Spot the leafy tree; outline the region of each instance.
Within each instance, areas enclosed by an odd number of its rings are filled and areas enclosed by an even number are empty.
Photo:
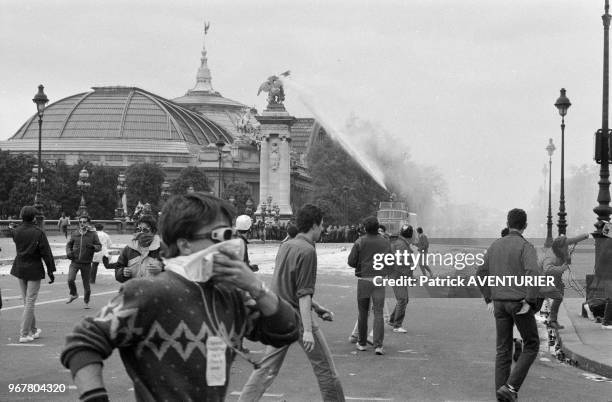
[[[243,182],[232,182],[226,186],[223,196],[223,198],[228,199],[233,196],[235,200],[234,204],[238,213],[240,214],[244,214],[247,200],[252,196],[250,192],[249,188],[247,184]],[[253,209],[257,208],[254,204]]]
[[[9,215],[18,215],[22,206],[33,203],[34,191],[29,186],[29,180],[31,176],[31,170],[36,162],[35,158],[29,155],[17,154],[11,154],[7,151],[0,150],[0,215],[8,216]],[[19,190],[15,190],[11,197],[11,192],[15,186],[21,185]]]
[[[309,162],[314,190],[313,199],[325,212],[326,223],[335,225],[348,223],[343,220],[345,207],[349,224],[357,223],[366,216],[374,214],[378,207],[378,201],[388,198],[387,192],[378,185],[353,159],[341,146],[325,135],[321,141],[312,145],[309,154]],[[345,187],[349,188],[345,192]]]
[[[194,190],[207,192],[211,191],[208,182],[208,180],[203,169],[189,165],[181,170],[177,178],[171,185],[170,191],[174,194],[184,194],[190,186],[193,186]]]
[[[159,164],[152,163],[137,163],[129,166],[125,173],[126,177],[128,209],[133,210],[139,201],[143,203],[150,203],[153,209],[159,204],[161,189],[161,185],[165,178],[165,174]]]

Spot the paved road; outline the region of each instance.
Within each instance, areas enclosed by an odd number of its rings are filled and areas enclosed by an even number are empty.
[[[347,250],[320,248],[321,271],[318,277],[317,298],[336,312],[336,321],[322,325],[349,400],[410,401],[493,401],[494,324],[480,299],[450,299],[412,298],[409,304],[406,327],[409,334],[396,334],[387,329],[385,337],[386,356],[377,356],[371,351],[358,353],[346,339],[355,321],[355,280],[350,275],[332,270]],[[15,344],[21,311],[16,281],[10,276],[0,276],[0,287],[6,300],[0,318],[0,400],[49,400],[54,401],[77,400],[76,390],[69,388],[72,384],[69,373],[60,366],[58,358],[65,335],[79,319],[100,309],[118,287],[111,276],[103,276],[93,288],[92,310],[83,310],[82,298],[69,305],[63,303],[67,293],[64,275],[59,275],[56,284],[42,286],[37,309],[37,319],[44,332],[40,340],[27,346]],[[588,378],[588,373],[557,362],[546,352],[547,346],[543,344],[541,353],[520,393],[520,401],[606,401],[612,398],[612,382],[598,382]],[[308,362],[299,347],[293,346],[283,368],[264,401],[317,401],[320,397],[314,376]],[[105,381],[112,400],[133,400],[132,385],[123,368],[118,353],[114,353],[105,365]],[[33,393],[17,395],[8,391],[8,385],[16,383],[63,384],[68,390],[62,394]],[[247,363],[238,358],[233,367],[228,400],[235,400],[251,369]],[[273,248],[254,246],[255,262],[265,266],[272,263]],[[247,342],[246,346],[258,356],[263,348],[259,345]],[[265,273],[264,278],[269,281],[271,277]]]

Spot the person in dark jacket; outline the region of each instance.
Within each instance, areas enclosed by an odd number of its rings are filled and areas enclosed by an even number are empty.
[[[408,290],[408,286],[396,285],[392,287],[397,302],[390,316],[388,324],[393,328],[393,332],[398,333],[408,333],[402,326],[409,297]],[[408,225],[404,225],[401,229],[398,238],[391,243],[391,252],[395,254],[398,250],[403,255],[404,251],[412,255],[411,243],[414,230],[412,226]],[[389,278],[396,279],[400,279],[403,277],[413,277],[413,268],[409,265],[394,265],[389,273]]]
[[[523,209],[513,209],[508,212],[507,219],[508,235],[496,240],[488,249],[484,256],[484,261],[477,271],[477,276],[482,277],[516,278],[516,280],[497,286],[490,286],[485,282],[480,288],[487,304],[493,303],[493,310],[496,323],[496,340],[495,383],[497,399],[503,401],[515,401],[519,390],[532,364],[537,357],[540,343],[537,326],[534,315],[538,309],[538,300],[539,286],[530,285],[522,279],[526,277],[534,278],[541,275],[542,271],[538,263],[536,250],[533,245],[523,238],[523,233],[527,226],[527,215]],[[523,339],[523,349],[515,366],[512,369],[513,328],[515,324]],[[524,301],[528,304],[529,310],[523,313]]]
[[[117,348],[129,376],[134,383],[135,399],[139,401],[165,400],[218,402],[224,400],[232,371],[231,367],[236,354],[246,357],[237,349],[243,337],[278,347],[294,343],[299,335],[297,314],[288,303],[269,290],[242,260],[242,256],[224,247],[229,244],[218,244],[217,254],[211,259],[213,276],[205,282],[199,282],[206,259],[196,260],[195,266],[188,262],[196,253],[204,253],[222,239],[217,234],[232,228],[233,208],[228,202],[208,194],[196,192],[171,197],[164,206],[160,220],[160,232],[165,245],[166,270],[155,276],[130,280],[123,285],[116,296],[103,308],[98,316],[84,318],[66,338],[66,345],[61,355],[61,363],[71,370],[81,400],[109,400],[102,376],[102,362]],[[256,303],[252,312],[246,306],[241,296],[246,291]]]
[[[101,250],[101,244],[95,231],[90,228],[91,220],[89,216],[81,216],[78,221],[79,223],[79,229],[72,234],[66,246],[66,251],[67,257],[71,262],[67,281],[70,293],[69,298],[66,303],[68,304],[78,298],[77,289],[75,283],[77,272],[80,271],[84,289],[84,298],[85,308],[88,310],[91,292],[90,287],[90,271],[94,253]]]
[[[121,252],[116,263],[108,264],[104,258],[103,261],[106,269],[115,269],[115,279],[119,282],[125,282],[132,278],[148,277],[159,274],[163,270],[161,260],[161,242],[157,232],[157,221],[150,215],[142,215],[138,221],[136,232],[132,240]]]
[[[356,240],[348,258],[348,266],[355,268],[355,275],[358,279],[357,289],[358,319],[358,338],[357,350],[366,351],[368,317],[371,302],[373,306],[374,317],[373,328],[373,342],[376,355],[383,355],[384,323],[384,317],[385,287],[374,285],[373,277],[378,276],[386,276],[390,271],[386,268],[379,270],[374,268],[375,254],[386,254],[391,252],[390,241],[379,234],[379,223],[376,217],[370,216],[364,220],[366,235]]]
[[[32,206],[24,206],[21,211],[22,224],[13,230],[13,240],[15,244],[17,254],[12,265],[11,274],[19,279],[21,293],[24,303],[24,309],[21,322],[19,343],[30,342],[40,337],[41,329],[36,327],[36,321],[34,313],[34,309],[41,282],[46,277],[42,261],[44,261],[50,281],[49,283],[53,283],[55,278],[53,273],[56,269],[52,253],[46,235],[34,222],[38,210]]]
[[[417,227],[417,232],[418,236],[417,241],[417,247],[420,254],[419,262],[419,266],[423,274],[430,277],[433,277],[433,272],[427,264],[427,258],[429,246],[429,242],[428,238],[421,227]]]

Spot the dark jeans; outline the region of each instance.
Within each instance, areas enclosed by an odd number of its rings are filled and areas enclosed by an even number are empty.
[[[426,250],[422,250],[421,253],[421,258],[419,261],[419,266],[422,272],[425,276],[433,277],[433,273],[432,271],[427,264],[427,257],[428,251]]]
[[[373,325],[373,344],[375,348],[382,347],[384,338],[384,320],[383,313],[385,297],[385,286],[375,286],[372,281],[359,279],[357,289],[358,319],[359,344],[363,346],[367,345],[367,333],[368,317],[370,306],[370,302],[372,299],[374,316]]]
[[[97,262],[92,262],[91,265],[90,278],[90,282],[91,284],[95,284],[97,273],[97,271],[99,263]]]
[[[549,322],[557,322],[558,312],[563,300],[564,290],[563,288],[556,288],[556,289],[542,293],[542,295],[553,300],[550,308]]]
[[[396,304],[393,310],[390,315],[389,322],[394,328],[398,328],[402,326],[405,315],[406,307],[409,301],[408,288],[407,286],[394,286],[392,287],[396,300]],[[391,274],[390,273],[389,278],[398,279],[403,275],[399,273],[395,272]]]
[[[512,386],[518,391],[522,384],[527,374],[530,367],[536,358],[539,350],[539,339],[537,326],[533,311],[520,315],[515,314],[520,310],[522,303],[519,301],[494,301],[494,314],[496,322],[497,337],[496,342],[495,381],[496,390],[503,385],[507,384]],[[523,350],[513,369],[511,370],[513,346],[513,327],[515,324],[523,340]]]
[[[72,262],[69,267],[68,280],[68,284],[70,295],[74,296],[78,295],[77,289],[75,283],[76,276],[78,271],[80,270],[84,289],[84,302],[88,303],[90,299],[91,290],[90,289],[90,275],[91,263],[84,263],[86,264]]]

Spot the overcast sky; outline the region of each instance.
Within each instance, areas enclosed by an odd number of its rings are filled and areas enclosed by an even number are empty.
[[[31,100],[41,82],[52,102],[99,85],[134,85],[170,99],[181,96],[194,85],[202,44],[203,20],[212,22],[206,41],[213,87],[224,96],[261,109],[265,106],[265,96],[256,97],[258,86],[267,76],[290,69],[295,80],[307,84],[339,121],[353,113],[403,137],[415,161],[438,166],[449,184],[450,198],[458,203],[473,202],[505,209],[517,206],[527,208],[544,179],[542,169],[547,160],[545,148],[551,136],[558,148],[553,160],[553,182],[559,180],[560,117],[553,104],[564,86],[572,103],[566,118],[566,165],[592,164],[593,133],[601,126],[603,11],[604,1],[475,0],[337,1],[52,1],[0,1],[0,141],[10,137],[36,109]],[[287,90],[286,108],[295,116],[306,116],[309,111]]]

